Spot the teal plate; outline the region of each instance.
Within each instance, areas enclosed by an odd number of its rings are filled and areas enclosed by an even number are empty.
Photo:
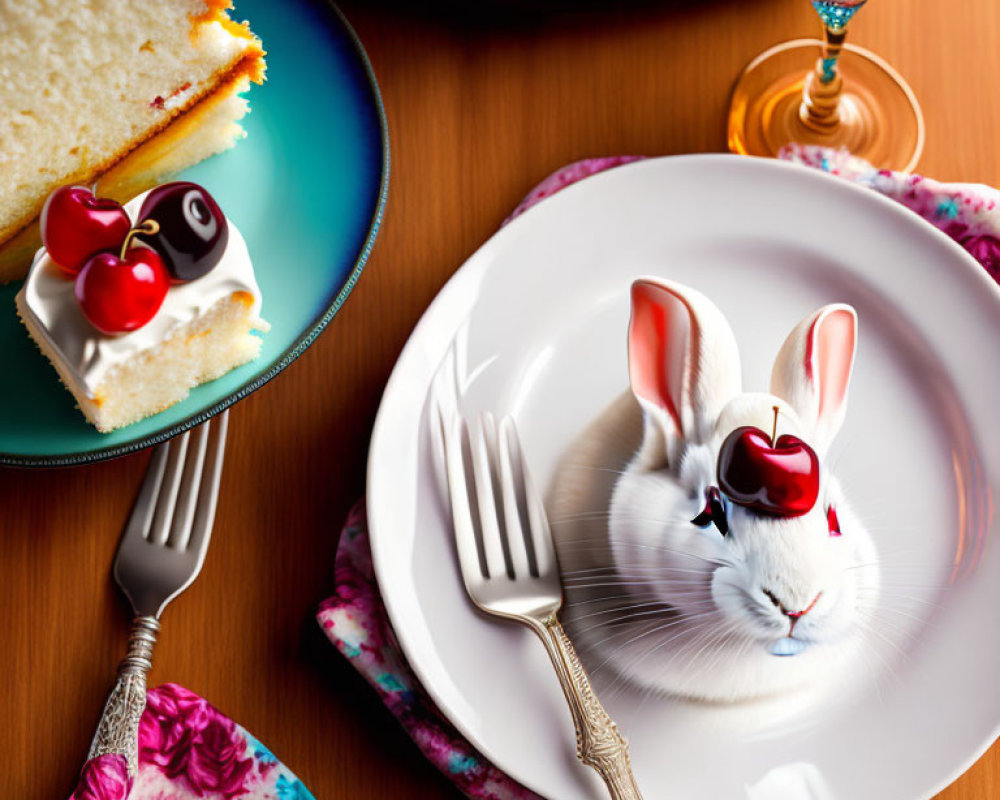
[[[257,360],[193,390],[188,399],[159,414],[108,434],[97,433],[87,422],[45,358],[39,352],[16,317],[14,299],[19,283],[0,287],[0,348],[5,362],[0,385],[0,463],[24,466],[58,466],[106,459],[156,444],[207,419],[263,385],[303,352],[337,312],[354,285],[371,250],[384,207],[388,187],[389,147],[385,116],[375,78],[359,40],[338,10],[318,0],[240,0],[234,18],[247,18],[267,49],[267,82],[250,90],[251,112],[243,121],[248,137],[231,150],[184,172],[183,177],[206,186],[246,238],[264,300],[262,315],[271,325]]]

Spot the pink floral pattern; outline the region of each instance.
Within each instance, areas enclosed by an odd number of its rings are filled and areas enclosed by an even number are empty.
[[[306,787],[254,737],[199,696],[176,684],[167,684],[150,690],[139,730],[139,770],[133,786],[129,780],[124,758],[116,755],[101,756],[88,762],[83,768],[78,786],[70,800],[233,800],[316,800]]]
[[[108,754],[88,761],[81,772],[77,787],[69,800],[126,800],[132,787],[132,781],[128,775],[126,760],[122,756]]]
[[[1000,190],[981,184],[945,183],[919,175],[880,170],[846,151],[811,146],[791,145],[781,151],[780,157],[786,160],[822,170],[871,188],[909,208],[959,243],[981,264],[994,279],[1000,281]]]
[[[158,766],[170,779],[182,779],[199,797],[216,793],[227,800],[246,793],[246,781],[254,766],[253,759],[247,755],[246,741],[232,721],[222,715],[200,697],[180,686],[168,684],[151,693],[140,725],[139,738],[140,760]]]
[[[471,746],[440,713],[408,667],[391,630],[374,577],[363,501],[358,502],[345,523],[336,558],[336,594],[321,604],[317,619],[337,648],[363,674],[427,758],[468,797],[477,800],[534,800],[538,796],[498,770]],[[872,188],[910,208],[963,245],[995,279],[1000,280],[1000,193],[990,187],[966,184],[944,184],[920,176],[881,171],[846,152],[812,147],[791,146],[783,152],[781,158],[824,171]],[[516,217],[541,200],[590,175],[643,158],[635,155],[582,161],[568,165],[546,178],[520,203],[507,221]]]

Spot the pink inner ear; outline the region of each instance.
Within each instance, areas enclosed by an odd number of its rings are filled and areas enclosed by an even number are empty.
[[[821,419],[824,414],[836,411],[845,401],[852,368],[855,345],[855,319],[852,313],[844,309],[836,309],[818,317],[810,333],[806,356],[806,369],[809,376],[814,382],[818,380],[819,402],[818,415]]]
[[[682,430],[679,406],[684,377],[684,370],[690,338],[690,315],[682,301],[667,290],[641,280],[632,286],[632,315],[629,328],[629,371],[632,388],[637,397],[665,410],[676,424],[678,431]]]

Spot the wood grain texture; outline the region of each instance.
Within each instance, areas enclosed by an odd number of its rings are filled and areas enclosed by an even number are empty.
[[[290,370],[234,409],[215,536],[202,577],[166,614],[150,680],[179,682],[204,695],[270,745],[322,799],[455,797],[456,793],[420,756],[365,684],[324,641],[312,620],[315,603],[331,591],[338,526],[363,488],[368,439],[382,388],[410,330],[444,281],[495,229],[527,190],[554,168],[577,158],[618,153],[663,154],[723,150],[727,95],[739,68],[766,46],[815,31],[815,19],[805,0],[703,0],[688,5],[669,1],[561,11],[469,12],[463,9],[426,12],[351,0],[343,8],[365,42],[382,87],[392,133],[393,171],[387,216],[374,254],[352,297],[324,335]],[[2,698],[0,797],[42,800],[69,793],[126,640],[126,614],[107,572],[148,455],[140,454],[95,466],[47,471],[1,470],[0,603],[8,645],[0,651]],[[1000,7],[995,0],[873,0],[853,23],[851,40],[878,50],[910,80],[925,109],[929,133],[921,169],[939,178],[1000,183],[1000,100],[993,87],[1000,70]],[[993,800],[1000,795],[1000,749],[995,747],[940,798],[947,800]]]

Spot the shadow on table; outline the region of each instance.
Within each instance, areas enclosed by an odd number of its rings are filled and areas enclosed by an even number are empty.
[[[298,653],[318,684],[329,689],[327,701],[333,705],[333,718],[351,720],[352,731],[329,730],[331,738],[336,734],[365,738],[379,752],[374,761],[393,763],[393,770],[406,773],[405,784],[420,797],[462,797],[461,792],[429,763],[390,712],[381,702],[373,688],[335,648],[314,621],[310,620],[304,627]],[[374,792],[385,786],[387,776],[372,774],[366,786]]]
[[[513,30],[546,27],[552,25],[587,25],[612,20],[626,20],[633,15],[653,12],[671,14],[698,14],[716,7],[747,7],[747,0],[591,0],[534,0],[481,0],[439,0],[423,3],[414,3],[409,0],[368,0],[364,4],[366,13],[438,23],[448,27],[460,29],[508,29]],[[757,15],[780,4],[787,4],[787,0],[750,0]],[[344,3],[348,12],[353,3]]]

